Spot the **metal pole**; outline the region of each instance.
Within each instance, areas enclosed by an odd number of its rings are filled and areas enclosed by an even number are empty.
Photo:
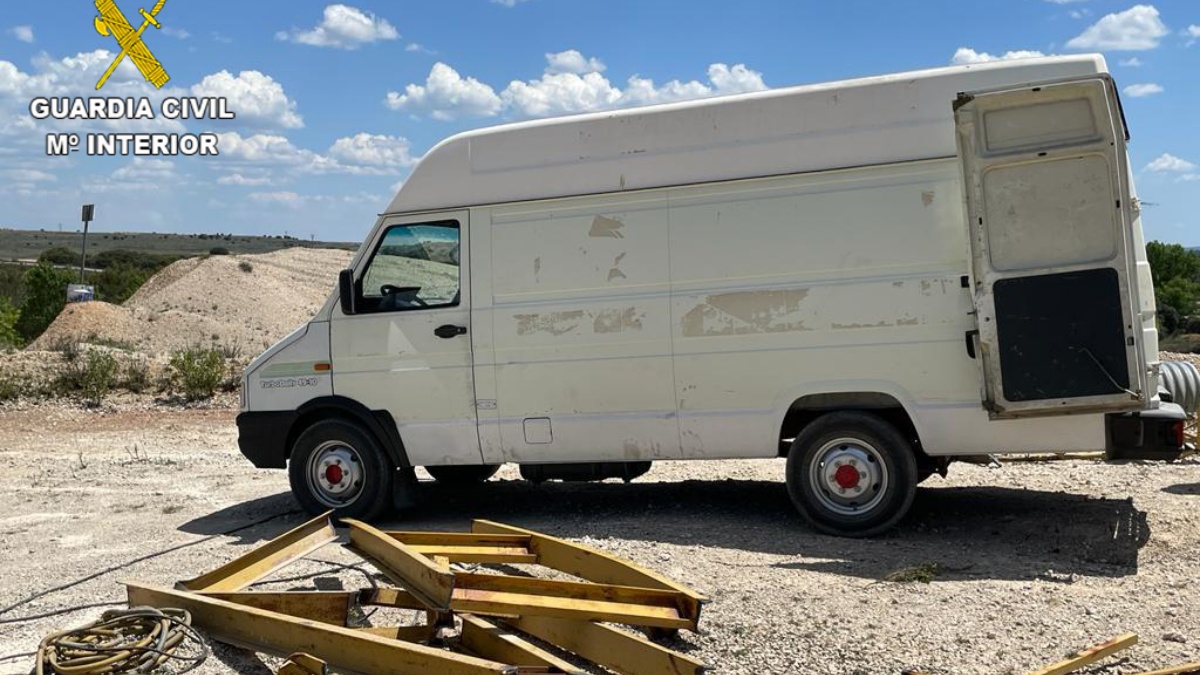
[[[84,219],[84,226],[83,241],[80,274],[80,284],[85,284],[86,252],[86,245],[89,221]]]

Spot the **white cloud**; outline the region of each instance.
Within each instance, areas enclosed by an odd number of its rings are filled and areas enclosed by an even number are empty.
[[[1108,14],[1078,36],[1067,42],[1067,48],[1086,50],[1146,50],[1158,48],[1160,39],[1169,32],[1161,19],[1159,11],[1153,5],[1137,5],[1123,12]]]
[[[1200,38],[1200,25],[1189,25],[1186,30],[1187,35],[1194,38]]]
[[[387,20],[357,8],[341,4],[333,4],[325,7],[322,23],[310,30],[294,29],[290,32],[282,31],[275,35],[278,40],[289,41],[312,46],[337,48],[351,50],[373,42],[398,39],[401,35]]]
[[[285,191],[278,191],[276,192],[257,192],[247,195],[248,199],[260,202],[269,203],[280,203],[292,205],[298,205],[302,200],[301,196],[295,192]]]
[[[281,85],[270,77],[258,71],[243,71],[235,77],[226,70],[206,77],[190,89],[194,96],[217,96],[227,98],[229,110],[235,114],[241,124],[288,128],[300,128],[304,126],[303,119],[296,111],[296,103],[286,95]]]
[[[55,175],[42,171],[31,169],[9,169],[0,171],[0,176],[7,180],[22,183],[51,182],[58,180]]]
[[[1040,51],[1028,50],[1008,51],[998,56],[985,52],[979,52],[966,47],[960,47],[956,51],[951,60],[952,65],[967,65],[1006,60],[1042,57],[1046,55]]]
[[[595,71],[582,75],[571,73],[546,73],[539,80],[525,81],[514,81],[500,94],[505,106],[519,115],[529,117],[543,117],[616,107],[622,98],[622,92],[611,84],[607,78]]]
[[[1160,156],[1149,163],[1143,170],[1154,172],[1187,172],[1195,170],[1198,167],[1193,163],[1165,152],[1164,154]]]
[[[9,32],[11,34],[18,40],[25,43],[31,44],[35,42],[34,32],[31,26],[27,25],[18,25],[10,29]]]
[[[172,161],[167,160],[136,157],[129,163],[113,172],[111,177],[115,180],[125,182],[159,183],[162,181],[175,178],[174,165]]]
[[[397,169],[410,167],[417,161],[412,157],[410,143],[406,138],[364,133],[360,133],[355,136],[337,139],[327,154],[335,159],[350,165],[388,169]]]
[[[266,175],[254,176],[247,176],[239,172],[225,175],[218,178],[217,182],[221,185],[244,186],[267,186],[275,184],[275,180]]]
[[[1083,19],[1092,15],[1091,10],[1084,8],[1086,9],[1070,10],[1068,13],[1071,18],[1079,20]]]
[[[548,64],[545,72],[549,74],[565,73],[582,74],[593,72],[603,72],[606,68],[605,64],[597,58],[585,58],[579,50],[572,49],[561,52],[545,54]]]
[[[449,65],[439,62],[434,64],[424,85],[408,84],[404,93],[389,92],[384,103],[393,110],[410,112],[415,115],[426,115],[439,120],[451,120],[462,117],[489,117],[499,113],[503,104],[500,98],[491,87],[473,78],[464,78]]]
[[[513,81],[499,94],[491,86],[460,74],[445,63],[435,64],[425,85],[408,84],[404,94],[390,92],[385,103],[392,109],[427,115],[435,119],[448,120],[466,117],[485,117],[505,113],[520,117],[541,117],[674,101],[767,89],[762,74],[741,64],[730,66],[721,62],[709,66],[707,82],[672,80],[660,86],[650,79],[633,75],[622,89],[594,68],[603,65],[596,59],[588,59],[574,50],[559,53],[546,55],[548,66],[539,80]],[[563,72],[564,67],[585,72]]]
[[[1164,87],[1155,83],[1139,83],[1127,86],[1123,89],[1124,93],[1131,97],[1138,98],[1149,96],[1164,92]]]
[[[518,4],[529,0],[491,0],[491,2],[510,8],[514,7]]]
[[[1132,68],[1141,67],[1145,64],[1137,57],[1133,57],[1119,61],[1119,65],[1123,67],[1128,67]]]
[[[414,164],[416,160],[409,153],[409,142],[404,138],[364,134],[336,140],[326,155],[296,146],[284,136],[273,134],[256,134],[244,136],[236,132],[219,133],[220,164],[230,167],[233,173],[224,177],[227,184],[246,185],[264,185],[278,182],[269,172],[274,169],[310,174],[393,175]]]
[[[182,40],[188,40],[192,35],[186,30],[169,26],[162,27],[162,34]]]
[[[1200,181],[1200,174],[1184,174],[1177,179],[1180,181]]]

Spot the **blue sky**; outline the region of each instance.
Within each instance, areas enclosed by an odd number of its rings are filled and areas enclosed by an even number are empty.
[[[7,3],[0,25],[0,227],[76,228],[79,203],[96,202],[99,230],[281,234],[330,240],[360,240],[424,151],[453,132],[514,120],[1025,55],[1102,51],[1118,80],[1133,137],[1131,150],[1149,238],[1200,246],[1200,4],[1192,0],[1161,0],[1150,5],[1108,0],[872,0],[812,1],[466,0],[387,2],[168,0],[160,16],[163,30],[148,29],[146,41],[173,79],[156,93],[126,59],[102,92],[108,96],[228,96],[237,121],[32,121],[27,112],[33,96],[87,96],[114,55],[114,39],[96,34],[90,0]],[[44,137],[47,132],[131,131],[220,132],[222,158],[146,159],[44,156]],[[116,0],[131,22],[137,16],[137,2]]]

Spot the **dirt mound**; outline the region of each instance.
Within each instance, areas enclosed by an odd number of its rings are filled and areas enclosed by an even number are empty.
[[[154,276],[122,306],[93,302],[68,306],[29,350],[52,349],[66,340],[124,346],[150,354],[161,354],[195,345],[216,345],[251,357],[312,317],[325,301],[334,287],[338,271],[348,264],[354,253],[342,250],[293,248],[261,255],[223,256],[182,260],[167,267]]]
[[[27,351],[48,351],[58,349],[66,342],[82,342],[134,346],[141,340],[141,330],[131,312],[121,306],[95,301],[67,305],[53,323],[28,347]]]

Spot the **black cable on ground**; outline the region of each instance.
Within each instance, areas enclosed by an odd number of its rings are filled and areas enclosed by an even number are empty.
[[[298,513],[298,510],[291,510],[259,519],[245,525],[240,526],[190,542],[171,547],[135,558],[119,565],[112,566],[73,581],[35,593],[12,604],[0,609],[1,616],[44,596],[71,588],[135,564],[149,560],[186,548],[210,541],[221,536],[226,536],[240,532],[279,518]],[[11,620],[0,620],[0,623],[16,623],[24,619],[13,619]]]

